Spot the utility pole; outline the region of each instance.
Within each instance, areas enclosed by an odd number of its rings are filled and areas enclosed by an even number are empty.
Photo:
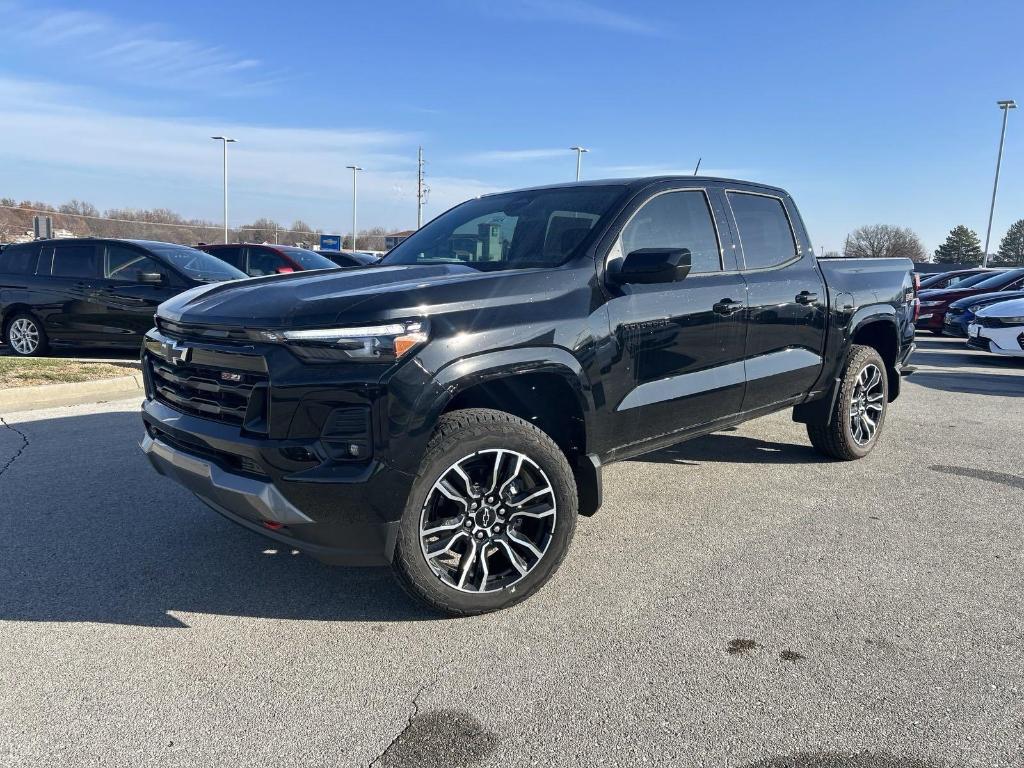
[[[365,169],[357,165],[351,165],[345,167],[352,170],[353,174],[353,196],[352,219],[352,251],[356,251],[357,237],[357,173]]]
[[[223,151],[223,213],[224,243],[227,244],[229,239],[228,232],[228,181],[227,158],[227,144],[236,142],[237,140],[223,136],[215,136],[211,139],[222,141]]]
[[[994,183],[984,249],[983,260],[983,266],[987,268],[989,257],[989,245],[997,191],[1007,123],[1008,114],[1010,109],[1014,109],[1017,106],[1014,100],[1002,100],[996,103],[1003,112],[1002,126],[999,145]]]
[[[591,151],[581,146],[574,146],[569,148],[571,151],[575,151],[577,153],[576,164],[576,181],[580,181],[581,175],[581,160],[582,154]]]
[[[421,145],[418,149],[417,195],[417,229],[422,228],[423,218],[424,196],[424,168],[423,149]]]

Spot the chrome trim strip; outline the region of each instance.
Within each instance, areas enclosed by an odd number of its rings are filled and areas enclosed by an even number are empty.
[[[822,365],[822,356],[803,348],[789,348],[763,355],[694,372],[683,374],[645,383],[634,388],[617,406],[616,412],[690,396],[773,376]]]

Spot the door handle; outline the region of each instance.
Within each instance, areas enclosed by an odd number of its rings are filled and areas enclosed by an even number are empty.
[[[743,309],[745,303],[726,298],[713,305],[712,309],[715,313],[723,315],[730,315]]]
[[[817,293],[805,290],[800,292],[795,298],[798,303],[806,305],[815,303],[818,299],[818,295]]]

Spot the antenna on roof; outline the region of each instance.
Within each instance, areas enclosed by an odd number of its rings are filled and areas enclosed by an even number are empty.
[[[703,158],[699,158],[693,173],[694,176],[696,176],[699,170],[700,165]]]

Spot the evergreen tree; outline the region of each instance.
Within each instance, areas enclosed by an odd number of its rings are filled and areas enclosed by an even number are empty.
[[[958,225],[951,230],[944,243],[935,251],[934,260],[938,263],[951,263],[975,265],[981,263],[983,255],[979,237],[975,232],[963,225]]]
[[[1024,266],[1024,218],[1013,223],[1001,241],[998,252],[995,257],[990,260],[991,264],[1006,265],[1019,265]]]

